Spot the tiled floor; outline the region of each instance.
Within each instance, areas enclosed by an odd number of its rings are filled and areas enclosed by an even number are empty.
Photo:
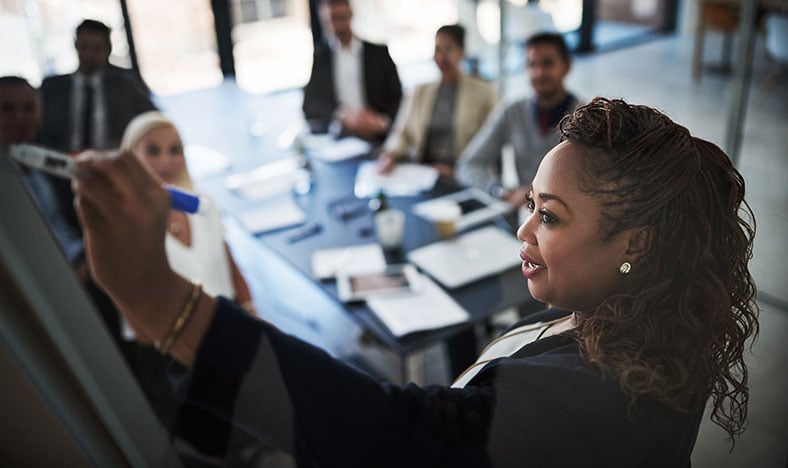
[[[722,431],[707,421],[703,424],[693,458],[693,467],[745,467],[784,468],[788,465],[788,363],[784,342],[788,332],[788,186],[788,73],[764,100],[753,99],[748,108],[739,168],[745,177],[748,189],[747,197],[756,215],[758,230],[751,269],[759,288],[759,302],[762,307],[760,338],[752,349],[750,383],[751,394],[749,427],[730,456]],[[690,76],[691,39],[684,37],[669,37],[617,51],[577,58],[568,82],[571,89],[586,98],[603,95],[658,107],[695,134],[724,146],[732,76],[705,74],[700,83],[693,83]],[[444,383],[447,379],[442,349],[434,348],[420,358],[427,380]],[[767,60],[759,42],[755,57],[753,80],[753,94],[771,65]],[[507,97],[516,97],[526,92],[527,84],[523,75],[514,75],[507,82]],[[707,37],[707,57],[718,57],[719,38]],[[161,103],[174,114],[184,109],[184,103],[172,98]],[[270,458],[265,466],[288,466]],[[186,134],[187,141],[200,140],[199,131],[193,135]],[[390,361],[383,352],[377,359],[384,363]]]

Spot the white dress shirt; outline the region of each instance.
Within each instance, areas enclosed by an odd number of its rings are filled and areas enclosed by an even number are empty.
[[[364,92],[362,46],[362,42],[353,36],[349,47],[344,47],[336,40],[329,42],[334,54],[333,70],[336,95],[339,103],[339,107],[349,109],[359,109],[365,106]]]

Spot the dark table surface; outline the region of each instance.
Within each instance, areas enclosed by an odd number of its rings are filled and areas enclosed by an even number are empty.
[[[447,292],[470,314],[470,320],[465,324],[410,334],[399,338],[392,335],[363,302],[343,304],[338,297],[335,280],[320,280],[313,275],[311,268],[311,256],[317,250],[376,242],[373,224],[373,212],[368,206],[368,200],[356,198],[353,194],[356,169],[361,161],[368,159],[363,156],[339,162],[326,162],[311,158],[312,188],[308,193],[294,196],[297,203],[304,211],[308,222],[320,224],[321,232],[296,241],[291,239],[298,227],[286,228],[257,235],[253,238],[273,250],[316,286],[325,291],[363,329],[373,334],[376,339],[401,355],[409,354],[443,340],[508,307],[523,305],[532,301],[518,267]],[[390,207],[402,209],[407,214],[404,240],[400,250],[385,253],[390,264],[403,261],[407,252],[437,240],[433,226],[429,222],[410,213],[411,206],[420,201],[456,191],[460,188],[452,181],[441,178],[431,191],[412,197],[389,197]],[[255,206],[256,202],[244,199],[224,187],[223,177],[201,184],[224,210],[237,215],[241,211]],[[514,230],[501,216],[496,222],[505,230]]]
[[[228,218],[226,237],[236,260],[249,282],[261,316],[283,329],[324,348],[336,355],[343,355],[345,343],[360,333],[372,334],[378,341],[403,356],[439,342],[508,307],[532,304],[525,280],[517,268],[448,292],[471,315],[468,324],[411,334],[399,339],[393,336],[363,303],[345,304],[339,301],[334,281],[319,281],[311,274],[310,255],[319,249],[375,242],[372,215],[365,202],[352,196],[355,172],[363,157],[329,164],[312,158],[313,186],[308,194],[295,197],[309,220],[321,224],[321,233],[293,243],[287,241],[296,228],[254,235],[246,231],[237,220],[238,213],[260,206],[261,201],[246,200],[224,186],[227,175],[248,171],[262,164],[275,161],[291,151],[278,145],[279,137],[288,132],[288,128],[301,120],[301,93],[291,92],[262,96],[245,93],[231,80],[227,80],[218,87],[177,96],[159,98],[158,103],[177,123],[185,142],[210,148],[225,156],[231,167],[222,173],[197,179],[198,188],[212,197]],[[389,198],[390,205],[407,212],[406,229],[401,255],[436,240],[434,229],[429,222],[409,214],[409,207],[418,201],[458,190],[454,184],[442,179],[433,190],[416,197]],[[336,218],[336,206],[358,210],[345,221]],[[500,218],[495,223],[513,232],[514,228]]]

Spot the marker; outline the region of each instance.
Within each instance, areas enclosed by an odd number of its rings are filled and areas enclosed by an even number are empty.
[[[76,167],[74,159],[64,153],[39,146],[27,144],[9,145],[9,155],[20,164],[43,171],[54,176],[70,179],[74,178]],[[171,208],[175,210],[193,214],[199,214],[208,211],[211,203],[208,198],[168,185],[162,187],[170,193]]]

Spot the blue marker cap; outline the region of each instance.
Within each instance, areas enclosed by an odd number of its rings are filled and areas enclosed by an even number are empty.
[[[172,186],[165,186],[164,188],[170,193],[171,201],[171,208],[175,210],[193,214],[200,212],[205,212],[208,208],[209,201],[203,197],[180,189]]]

